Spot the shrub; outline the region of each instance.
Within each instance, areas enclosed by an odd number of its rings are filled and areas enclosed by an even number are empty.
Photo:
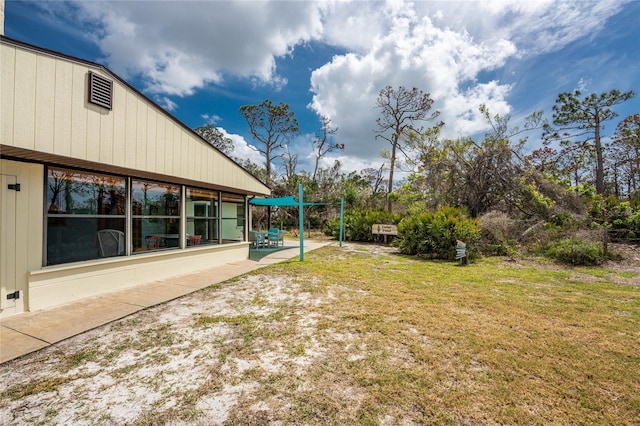
[[[577,265],[597,265],[608,258],[601,243],[583,239],[567,238],[548,244],[545,251],[545,255],[553,259],[566,264]]]
[[[578,221],[567,220],[565,216],[562,216],[547,222],[539,222],[531,226],[523,232],[519,240],[520,244],[525,247],[530,252],[545,254],[544,253],[549,244],[556,242],[573,234],[579,231],[580,225]],[[591,232],[596,233],[600,232],[597,226]]]
[[[550,218],[549,222],[554,225],[565,231],[579,229],[581,225],[580,221],[569,212],[567,211],[562,211],[555,214]]]
[[[636,233],[640,233],[640,209],[638,209],[635,213],[629,216],[628,221],[628,227],[633,231]]]
[[[344,239],[351,241],[370,242],[375,240],[375,236],[371,233],[373,224],[392,224],[397,225],[404,215],[400,214],[395,214],[379,209],[374,210],[354,210],[345,212],[344,219]],[[339,238],[339,218],[326,222],[324,230],[325,234],[335,238]]]
[[[453,260],[455,256],[456,241],[460,240],[466,242],[469,257],[473,258],[477,253],[477,244],[480,239],[480,230],[477,219],[468,218],[459,208],[444,207],[437,211],[408,216],[402,220],[398,226],[398,236],[397,245],[402,253],[406,254],[423,256],[434,259]]]
[[[502,212],[494,212],[496,211],[485,214],[479,218],[479,226],[481,230],[481,239],[480,243],[483,253],[494,255],[507,255],[512,256],[516,251],[516,243],[518,228],[516,221],[511,218],[506,214]]]

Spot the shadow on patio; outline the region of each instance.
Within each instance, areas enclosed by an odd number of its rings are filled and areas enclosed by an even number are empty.
[[[250,248],[249,253],[249,259],[255,261],[259,261],[263,258],[271,254],[281,251],[290,249],[299,248],[299,245],[283,245],[285,246],[272,247]]]

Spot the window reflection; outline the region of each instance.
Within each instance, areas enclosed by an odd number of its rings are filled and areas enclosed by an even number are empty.
[[[164,250],[205,245],[245,241],[245,196],[241,195],[197,188],[186,187],[184,207],[181,198],[183,189],[182,185],[132,179],[130,193],[127,192],[127,178],[53,167],[48,167],[46,186],[46,264],[50,265],[157,250]],[[126,248],[126,241],[130,241],[131,246]]]
[[[48,174],[47,198],[48,202],[48,214],[78,214],[101,215],[125,215],[125,178],[63,170],[50,168]]]
[[[132,234],[133,252],[174,248],[180,248],[180,186],[170,184],[133,180],[132,185]]]
[[[125,201],[126,187],[124,178],[55,168],[49,168],[47,172],[47,189],[46,264],[50,265],[108,257],[125,255]]]
[[[219,243],[218,220],[218,192],[192,188],[187,188],[186,192],[187,242],[187,246],[193,246]]]

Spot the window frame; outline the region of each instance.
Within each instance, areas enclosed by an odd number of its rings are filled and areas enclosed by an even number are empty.
[[[43,266],[52,266],[84,261],[88,261],[111,257],[128,256],[126,239],[128,222],[127,215],[127,177],[107,173],[82,170],[53,165],[45,165],[44,173],[43,208],[43,237],[42,260]],[[76,246],[81,247],[82,242],[85,241],[84,247],[76,251],[85,255],[81,255],[71,260],[59,261],[60,256],[54,261],[51,255],[54,251],[61,251],[61,244],[49,247],[50,239],[58,231],[58,241],[64,237],[61,230],[56,231],[52,225],[52,221],[58,221],[62,224],[70,222],[79,227],[83,221],[91,227],[91,223],[87,219],[96,221],[95,230],[91,230],[93,243],[86,243],[87,239],[79,238],[70,241],[71,247]],[[91,211],[91,204],[95,203],[93,211],[83,212],[75,212],[67,205],[73,198],[74,191],[69,191],[69,188],[51,188],[51,181],[53,172],[62,172],[64,181],[69,182],[69,186],[85,183],[87,188],[104,186],[108,180],[112,180],[114,184],[106,188],[116,188],[109,197],[81,197],[78,201],[88,203]],[[117,240],[114,255],[105,256],[97,232],[108,229],[124,233],[124,241]],[[111,209],[116,209],[116,213],[107,213],[99,211],[105,206],[101,203],[108,199],[111,203]],[[85,256],[94,250],[96,251],[94,256]],[[113,198],[120,190],[119,197]],[[95,182],[98,177],[102,182]],[[120,248],[121,244],[123,248],[122,254]],[[110,222],[115,225],[106,225]],[[88,250],[90,245],[93,250]],[[58,208],[56,212],[53,207]],[[68,252],[73,253],[73,249]]]

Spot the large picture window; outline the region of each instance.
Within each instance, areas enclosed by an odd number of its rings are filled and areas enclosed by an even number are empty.
[[[46,241],[45,264],[50,265],[148,252],[152,251],[176,249],[215,244],[235,243],[245,240],[246,204],[245,196],[241,195],[179,185],[48,166],[47,171],[45,210],[46,214]]]
[[[186,188],[186,214],[187,218],[186,227],[187,246],[193,246],[219,243],[218,202],[218,192],[192,188]]]
[[[133,180],[131,197],[132,215],[132,236],[133,252],[137,252],[180,247],[180,193],[181,187],[176,185],[137,180]]]
[[[47,206],[46,265],[51,265],[99,258],[125,255],[126,209],[126,182],[124,178],[100,174],[82,172],[50,167],[47,172],[46,202]]]

